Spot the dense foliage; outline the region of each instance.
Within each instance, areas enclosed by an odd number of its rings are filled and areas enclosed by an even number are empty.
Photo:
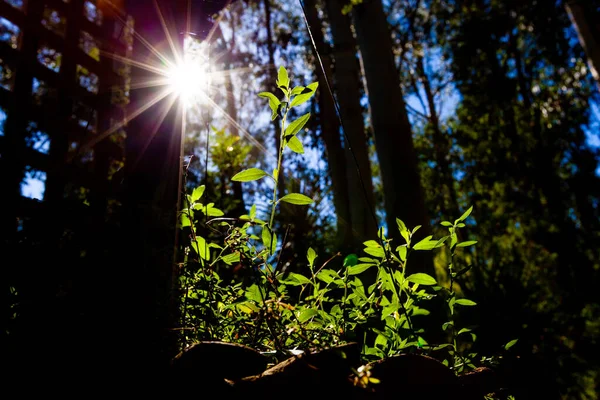
[[[377,216],[376,226],[383,226],[385,234],[394,238],[390,249],[395,250],[402,240],[394,226],[390,226],[385,190],[408,197],[422,189],[427,217],[419,241],[430,234],[444,238],[446,229],[435,222],[474,206],[473,212],[458,233],[459,242],[480,238],[478,245],[461,256],[456,267],[465,271],[455,281],[447,267],[453,251],[445,246],[434,253],[436,281],[445,288],[453,280],[452,288],[478,303],[462,322],[479,334],[473,350],[483,354],[493,354],[511,339],[520,338],[515,350],[536,373],[532,386],[550,379],[564,397],[595,398],[598,364],[588,356],[597,346],[599,302],[594,288],[598,282],[599,192],[597,169],[598,92],[563,2],[429,1],[381,1],[389,34],[403,101],[384,104],[374,103],[368,77],[361,74],[373,63],[381,63],[385,55],[366,51],[367,35],[359,26],[370,22],[379,27],[378,1],[352,1],[304,2],[310,37],[302,24],[303,10],[296,4],[274,5],[267,1],[247,2],[248,8],[233,4],[222,20],[227,44],[236,45],[257,62],[282,62],[290,65],[293,76],[315,76],[321,88],[312,104],[292,113],[295,118],[310,110],[313,116],[306,124],[307,133],[299,137],[305,157],[288,152],[282,158],[284,178],[279,191],[301,191],[317,201],[308,207],[285,207],[268,228],[277,233],[282,251],[276,259],[265,257],[276,273],[299,273],[309,279],[299,298],[297,284],[285,286],[298,302],[315,286],[314,264],[304,261],[310,246],[343,283],[345,255],[362,251],[355,238],[376,240],[375,235],[364,238],[365,220]],[[381,180],[382,170],[410,159],[398,147],[390,165],[377,150],[379,132],[373,118],[382,106],[408,113],[421,179],[421,189],[407,180],[393,188]],[[256,136],[265,147],[261,152],[254,149],[238,168],[272,169],[278,133],[267,115],[253,121],[251,132],[271,132]],[[263,182],[244,184],[246,204],[257,204],[246,215],[269,215],[269,188]],[[240,121],[261,113],[244,88],[234,83],[232,92]],[[276,74],[245,70],[237,76],[255,75],[262,86],[253,88],[255,93],[269,87]],[[254,48],[242,40],[248,27],[265,23]],[[427,271],[427,259],[422,257],[406,275]],[[341,109],[328,102],[328,83]],[[261,230],[252,224],[244,234],[261,236]],[[361,105],[362,118],[350,120],[357,104]],[[216,203],[224,201],[209,190],[204,194]],[[227,206],[221,206],[227,217],[239,217]],[[370,154],[366,166],[356,154]],[[215,175],[232,176],[230,169]],[[190,188],[204,182],[201,177]]]

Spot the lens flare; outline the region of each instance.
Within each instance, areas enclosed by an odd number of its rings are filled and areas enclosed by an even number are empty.
[[[209,62],[207,46],[200,43],[188,37],[184,42],[184,53],[181,61],[172,67],[167,72],[167,82],[171,89],[177,93],[186,106],[190,106],[196,102],[202,102],[207,94],[210,83]]]

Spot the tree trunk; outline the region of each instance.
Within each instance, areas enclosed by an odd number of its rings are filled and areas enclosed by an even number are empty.
[[[566,10],[579,36],[579,40],[587,55],[591,72],[594,78],[598,83],[600,88],[600,15],[592,6],[589,1],[583,0],[568,0],[565,5]]]
[[[353,232],[355,236],[354,246],[360,245],[361,241],[376,238],[377,228],[377,222],[374,218],[374,208],[375,200],[373,192],[372,173],[363,117],[363,111],[360,101],[361,89],[359,64],[357,58],[357,44],[352,33],[350,19],[342,13],[342,0],[326,0],[326,4],[334,46],[335,74],[335,89],[340,107],[340,111],[347,137],[345,145],[346,174],[348,182],[348,195]]]
[[[362,56],[371,112],[371,117],[382,178],[386,216],[389,234],[397,245],[403,243],[396,226],[396,217],[400,218],[411,228],[417,225],[423,225],[419,237],[426,235],[430,230],[425,208],[423,192],[412,137],[411,126],[406,113],[398,72],[395,63],[390,32],[382,4],[380,0],[367,0],[353,9],[353,13],[357,39]],[[419,271],[435,275],[431,257],[423,252],[416,252],[412,257],[409,266],[411,272]]]
[[[317,64],[316,69],[320,89],[318,95],[320,120],[322,137],[326,148],[329,170],[332,183],[333,199],[337,217],[337,224],[338,244],[342,246],[345,251],[349,251],[354,247],[353,238],[353,226],[350,210],[349,186],[346,178],[347,174],[345,157],[340,135],[340,129],[333,100],[327,90],[327,86],[323,72]],[[325,43],[321,22],[318,16],[315,0],[306,0],[305,4],[307,13],[307,17],[317,49],[322,59],[325,72],[330,82],[332,77],[330,52]]]

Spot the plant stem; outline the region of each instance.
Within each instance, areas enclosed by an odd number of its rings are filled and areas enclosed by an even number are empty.
[[[282,121],[280,137],[280,146],[278,150],[278,154],[277,175],[273,177],[275,181],[273,193],[272,205],[272,209],[270,219],[269,226],[272,230],[274,220],[275,212],[277,204],[278,186],[279,177],[282,160],[282,156],[284,147],[284,135],[286,122],[287,118],[287,114],[289,110],[288,106],[286,104],[285,110]]]

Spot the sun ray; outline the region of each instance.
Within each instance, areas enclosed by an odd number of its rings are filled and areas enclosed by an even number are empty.
[[[157,0],[154,0],[154,4],[164,33],[170,48],[173,56],[175,59],[175,66],[183,64],[183,56],[180,52],[178,47],[175,44],[159,6]],[[177,30],[177,26],[175,26],[176,32]],[[179,32],[176,33],[179,34]],[[183,43],[183,41],[180,42]]]
[[[131,58],[125,57],[109,52],[105,51],[101,51],[101,55],[114,60],[122,62],[129,65],[134,66],[138,68],[146,70],[146,71],[163,75],[166,75],[164,68],[158,67],[145,63],[137,61]]]
[[[271,152],[260,142],[255,138],[233,118],[221,107],[216,103],[209,97],[207,95],[207,101],[209,105],[219,112],[224,116],[226,120],[232,123],[243,135],[246,138],[256,146],[266,155],[275,159],[278,157]],[[199,105],[195,104],[199,112]]]
[[[103,132],[98,134],[91,138],[80,147],[79,152],[82,152],[91,148],[104,139],[127,124],[132,120],[169,95],[174,92],[169,88],[167,88],[160,93],[159,93],[152,99],[142,106],[135,110],[129,115],[120,122],[114,125],[110,128]],[[73,155],[69,161],[73,159],[74,155]]]
[[[132,162],[132,169],[137,164],[143,155],[150,144],[150,143],[155,136],[160,126],[161,126],[167,115],[177,100],[176,96],[172,96],[169,102],[166,106],[162,108],[160,117],[157,122],[152,129],[151,133],[148,136],[146,140],[144,145],[138,155],[137,159]]]

